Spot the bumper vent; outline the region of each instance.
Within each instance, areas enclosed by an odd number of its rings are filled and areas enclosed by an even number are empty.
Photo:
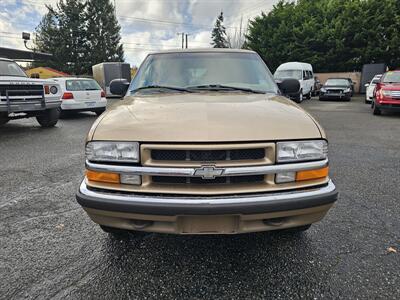
[[[226,177],[228,176],[217,177],[214,179],[203,179],[199,177],[178,177],[156,176],[152,176],[152,182],[160,184],[191,184],[198,185],[211,184],[215,185],[226,184],[247,184],[262,183],[265,179],[264,175],[255,175],[251,176],[244,176]]]

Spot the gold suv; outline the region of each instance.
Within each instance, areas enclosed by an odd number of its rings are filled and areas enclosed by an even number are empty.
[[[166,51],[148,55],[131,83],[117,79],[111,83],[111,92],[126,96],[105,113],[95,122],[88,135],[86,147],[86,175],[79,188],[77,199],[89,216],[107,232],[116,233],[126,230],[181,234],[231,234],[284,229],[305,230],[313,223],[321,220],[337,199],[336,188],[328,176],[328,143],[323,129],[310,115],[282,95],[299,92],[299,82],[290,78],[276,84],[269,70],[260,57],[253,51],[225,49],[198,50]]]

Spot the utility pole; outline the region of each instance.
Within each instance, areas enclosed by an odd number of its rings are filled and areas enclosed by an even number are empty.
[[[185,44],[187,50],[188,46],[188,34],[185,34],[185,40],[186,46]]]
[[[177,33],[178,36],[181,35],[181,44],[183,50],[184,47],[184,37],[185,33],[183,32],[179,33]]]

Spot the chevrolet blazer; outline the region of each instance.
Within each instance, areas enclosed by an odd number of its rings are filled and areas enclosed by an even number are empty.
[[[111,84],[111,92],[126,96],[96,120],[87,137],[86,150],[86,174],[75,197],[91,219],[105,231],[114,234],[136,231],[182,234],[230,234],[289,229],[297,232],[307,230],[311,224],[321,220],[337,199],[337,190],[328,175],[328,143],[324,130],[312,116],[282,95],[296,93],[300,89],[298,80],[287,79],[276,84],[268,68],[255,52],[244,50],[221,49],[161,51],[147,56],[131,83],[116,79]]]

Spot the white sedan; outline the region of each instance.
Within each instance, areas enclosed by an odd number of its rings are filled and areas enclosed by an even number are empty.
[[[365,86],[367,87],[366,92],[366,94],[365,103],[369,104],[372,103],[374,95],[374,92],[376,85],[380,80],[380,78],[383,76],[380,74],[376,75],[375,75],[371,82],[366,84]]]
[[[101,88],[97,82],[93,79],[87,78],[62,77],[53,79],[60,84],[62,92],[62,98],[61,96],[62,103],[60,108],[61,112],[74,111],[90,111],[95,112],[98,116],[105,111],[107,103],[105,92]]]

